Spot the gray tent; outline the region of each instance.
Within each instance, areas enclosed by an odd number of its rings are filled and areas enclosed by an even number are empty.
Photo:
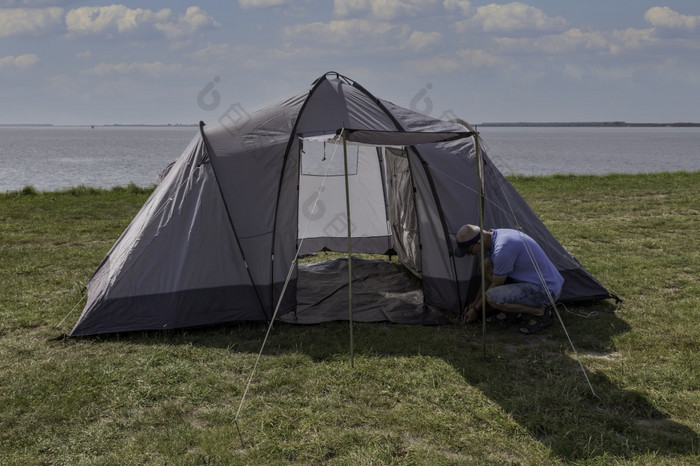
[[[304,287],[296,256],[321,250],[348,251],[347,204],[351,206],[350,234],[352,252],[383,253],[395,251],[400,262],[421,279],[423,310],[429,307],[458,312],[465,306],[478,274],[475,259],[453,257],[454,235],[463,223],[478,223],[477,161],[474,134],[463,126],[431,118],[374,97],[360,85],[336,73],[327,73],[316,80],[308,91],[238,119],[224,119],[219,126],[200,125],[200,131],[164,177],[146,203],[109,252],[87,285],[88,300],[71,336],[139,330],[192,327],[240,321],[269,321],[274,315],[292,322]],[[484,227],[519,227],[539,242],[565,278],[561,301],[604,299],[612,295],[563,248],[484,153],[483,157]],[[386,280],[367,274],[363,281],[384,285]],[[337,315],[320,315],[308,321],[333,320]],[[324,269],[316,267],[310,276],[317,280]],[[366,320],[382,320],[381,313]],[[396,321],[422,322],[419,318]]]

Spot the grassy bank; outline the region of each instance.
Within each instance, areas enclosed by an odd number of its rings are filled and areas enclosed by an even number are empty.
[[[560,324],[534,336],[521,336],[515,328],[488,327],[486,360],[482,359],[481,327],[455,325],[436,327],[365,324],[355,325],[355,368],[350,367],[346,322],[309,326],[275,325],[240,416],[241,443],[233,419],[266,329],[264,325],[247,324],[200,330],[146,333],[53,341],[61,332],[68,332],[80,313],[81,289],[150,192],[132,187],[103,191],[84,188],[52,193],[22,192],[0,194],[0,464],[475,464],[697,464],[700,447],[700,325],[696,324],[700,314],[700,172],[645,175],[518,177],[510,179],[557,237],[602,282],[625,299],[619,308],[609,301],[561,313],[598,397],[592,395]]]

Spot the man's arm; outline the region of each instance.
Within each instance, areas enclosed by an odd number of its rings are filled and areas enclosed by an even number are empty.
[[[492,275],[491,278],[491,282],[489,286],[488,285],[488,289],[498,286],[504,285],[508,277],[507,275],[503,276],[496,275]]]
[[[481,304],[482,296],[481,287],[479,285],[476,296],[473,301],[466,306],[462,314],[462,318],[466,323],[475,321],[481,311]],[[493,286],[494,278],[496,278],[493,274],[493,268],[490,260],[486,258],[485,265],[486,288],[487,290]],[[505,282],[506,277],[504,277],[502,282]]]

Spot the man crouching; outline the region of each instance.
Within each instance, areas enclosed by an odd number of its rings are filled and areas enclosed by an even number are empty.
[[[488,303],[492,308],[510,315],[524,314],[525,319],[520,331],[526,334],[533,334],[550,324],[552,320],[551,307],[559,297],[564,279],[537,242],[524,233],[513,229],[494,229],[483,233],[485,264],[486,298]],[[478,226],[467,224],[461,227],[456,236],[457,246],[454,253],[458,258],[467,255],[480,255],[481,230]],[[481,306],[481,287],[476,297],[464,310],[463,317],[467,323],[477,320]]]

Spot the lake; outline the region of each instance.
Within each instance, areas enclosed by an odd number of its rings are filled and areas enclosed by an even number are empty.
[[[504,174],[542,175],[557,174],[593,174],[624,173],[628,174],[700,170],[700,128],[694,127],[538,127],[479,127],[479,131],[483,139],[489,156]]]
[[[161,171],[178,157],[198,131],[196,127],[45,127],[0,127],[0,192],[19,190],[28,185],[40,190],[57,190],[81,185],[105,188],[134,184],[147,187],[155,184]],[[478,127],[488,155],[504,174],[545,175],[561,173],[587,174],[624,173],[646,173],[668,171],[700,171],[700,128],[678,128],[664,127],[642,128],[542,127]]]

